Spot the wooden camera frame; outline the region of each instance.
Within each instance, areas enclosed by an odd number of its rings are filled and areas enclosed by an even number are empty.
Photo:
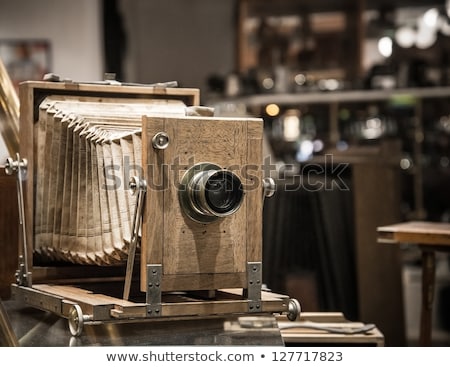
[[[300,306],[295,299],[262,290],[262,210],[264,195],[264,181],[262,175],[262,147],[263,125],[261,118],[222,118],[198,116],[174,117],[157,114],[142,117],[142,147],[143,177],[134,177],[134,185],[142,212],[136,214],[142,229],[139,271],[134,271],[135,254],[130,255],[126,266],[69,265],[41,266],[33,264],[34,220],[36,187],[35,172],[41,168],[36,165],[37,138],[36,115],[40,102],[48,95],[90,96],[110,98],[180,99],[188,106],[199,106],[199,93],[198,89],[172,88],[164,85],[134,86],[64,82],[25,82],[20,85],[20,154],[9,162],[9,172],[17,172],[23,219],[19,247],[19,267],[16,275],[17,283],[12,285],[13,296],[32,306],[55,313],[69,320],[70,332],[79,336],[85,323],[211,316],[215,315],[273,313],[286,313],[290,319],[296,319],[300,312]],[[190,215],[188,207],[194,203],[183,203],[183,196],[197,168],[210,172],[211,167],[217,168],[218,174],[228,175],[242,184],[238,208],[229,213]],[[123,298],[117,292],[120,282],[125,282]]]

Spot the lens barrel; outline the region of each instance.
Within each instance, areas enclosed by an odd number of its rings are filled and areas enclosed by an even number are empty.
[[[243,200],[244,192],[242,183],[238,176],[232,172],[210,163],[201,163],[190,168],[183,177],[179,192],[180,203],[186,214],[192,219],[198,222],[208,223],[223,217],[231,215],[239,209]]]

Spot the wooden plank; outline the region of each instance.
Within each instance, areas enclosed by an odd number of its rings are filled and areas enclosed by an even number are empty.
[[[198,105],[200,101],[200,91],[196,88],[176,88],[170,87],[166,88],[157,86],[149,87],[144,85],[140,86],[114,85],[81,83],[71,82],[59,82],[32,81],[21,83],[27,88],[38,90],[54,90],[58,95],[58,91],[60,92],[71,91],[73,95],[78,94],[75,92],[94,94],[107,94],[112,96],[127,95],[133,95],[140,99],[144,95],[146,99],[149,95],[153,95],[156,97],[166,97],[170,99],[173,97],[184,100],[187,105]]]
[[[164,166],[164,150],[157,150],[153,149],[151,141],[152,137],[157,133],[165,130],[165,122],[163,118],[154,118],[150,120],[145,116],[143,117],[142,138],[142,159],[144,175],[147,182],[146,202],[142,225],[141,257],[144,261],[141,261],[141,291],[146,292],[147,288],[147,264],[162,264],[163,260],[163,248],[164,222],[163,218],[164,208],[164,193],[165,189]]]
[[[19,300],[27,304],[40,309],[52,312],[58,315],[62,315],[62,297],[52,294],[47,293],[31,287],[25,287],[16,285],[12,285],[12,293],[15,299]]]
[[[409,221],[411,222],[406,222],[383,226],[377,228],[378,236],[378,241],[382,243],[408,243],[424,245],[435,245],[450,246],[450,224],[448,223],[417,221]]]
[[[167,293],[163,294],[162,303],[163,317],[198,316],[209,316],[215,314],[231,314],[236,313],[245,314],[249,314],[248,301],[242,295],[242,289],[223,289],[216,292],[214,299],[209,300],[199,297],[194,293],[183,293],[177,294]],[[288,311],[288,307],[287,296],[270,295],[270,292],[264,292],[260,313],[280,313]],[[117,305],[111,311],[112,317],[119,318],[147,317],[145,304],[133,304],[132,306],[126,305]]]
[[[33,288],[40,291],[77,302],[88,304],[93,306],[108,305],[134,306],[134,302],[127,301],[117,298],[108,296],[103,294],[93,293],[88,290],[71,286],[67,286],[59,285],[55,286],[51,285],[42,284],[40,285],[34,285]]]
[[[262,262],[262,234],[263,230],[262,226],[263,208],[263,177],[262,166],[263,162],[262,151],[263,125],[262,120],[249,121],[247,125],[248,144],[247,157],[247,163],[244,175],[246,179],[243,184],[248,186],[246,191],[247,209],[247,262]]]
[[[347,322],[347,320],[342,312],[301,312],[299,319],[300,321],[319,322],[328,323]],[[286,321],[286,316],[282,315],[277,318],[281,321]]]

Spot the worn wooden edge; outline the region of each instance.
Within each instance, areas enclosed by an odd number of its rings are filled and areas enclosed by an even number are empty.
[[[140,318],[153,319],[147,315],[147,305],[143,303],[137,303],[105,295],[92,292],[88,290],[73,286],[66,286],[42,284],[30,287],[14,286],[13,293],[15,297],[29,305],[67,318],[73,305],[78,304],[85,315],[91,316],[90,321],[105,321],[117,319],[125,319]],[[173,295],[170,302],[161,302],[161,317],[175,318],[188,316],[195,317],[217,315],[248,314],[255,315],[249,312],[249,301],[241,297],[235,298],[233,293],[230,298],[227,290],[221,290],[218,294],[218,300],[191,299],[185,295]],[[288,302],[284,299],[272,298],[261,301],[261,310],[257,313],[280,313],[288,311]]]
[[[377,232],[400,233],[431,234],[440,235],[445,236],[450,234],[450,223],[442,222],[418,221],[410,221],[406,222],[402,222],[394,224],[382,226],[377,227]]]
[[[200,103],[200,90],[197,88],[183,88],[171,87],[136,85],[137,86],[104,84],[98,84],[82,82],[57,82],[35,81],[27,81],[21,83],[21,87],[23,86],[27,88],[60,91],[107,93],[112,95],[117,94],[153,95],[170,96],[185,97],[189,104],[195,106]]]
[[[60,316],[63,316],[62,305],[63,297],[56,295],[47,293],[31,287],[26,287],[15,285],[11,285],[11,292],[14,299],[22,302],[33,307],[46,311],[50,311]]]
[[[145,201],[145,207],[142,225],[141,256],[141,283],[140,288],[142,292],[146,292],[147,288],[147,264],[162,264],[163,254],[163,239],[164,229],[163,227],[164,189],[156,189],[159,185],[164,185],[164,182],[158,182],[163,175],[164,150],[156,150],[151,147],[151,137],[160,131],[165,131],[164,117],[152,118],[143,115],[142,120],[142,164],[145,178],[147,182],[147,189]]]
[[[379,230],[378,233],[377,242],[387,244],[398,244],[403,243],[416,244],[424,246],[432,246],[437,245],[446,246],[450,247],[450,233],[442,233],[412,232],[394,231],[390,232],[387,230]]]
[[[262,301],[259,313],[249,312],[249,301],[244,299],[239,300],[222,300],[182,302],[171,302],[173,303],[162,302],[160,306],[160,317],[183,317],[190,316],[195,317],[217,315],[246,315],[282,313],[288,311],[288,306],[286,300],[270,300]],[[111,312],[111,316],[115,318],[148,318],[146,305],[141,305],[127,306],[116,306]]]
[[[256,166],[256,170],[250,173],[253,177],[253,186],[256,185],[256,187],[250,187],[246,194],[247,206],[246,204],[247,216],[247,236],[246,240],[247,244],[247,262],[262,262],[262,258],[263,210],[263,202],[264,198],[262,194],[263,190],[263,174],[262,172],[263,158],[262,154],[263,150],[262,144],[263,140],[263,124],[262,120],[247,120],[247,164]]]

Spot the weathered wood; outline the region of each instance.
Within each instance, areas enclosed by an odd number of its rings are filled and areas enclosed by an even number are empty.
[[[146,116],[143,117],[142,138],[142,157],[144,176],[147,183],[146,202],[152,203],[152,205],[146,204],[143,218],[142,227],[141,258],[145,261],[141,261],[141,291],[145,292],[147,289],[147,264],[161,264],[163,259],[163,231],[164,189],[163,165],[164,159],[164,150],[152,151],[151,139],[157,133],[165,129],[163,119],[155,120],[153,125],[146,124]]]
[[[246,165],[245,172],[246,179],[244,185],[248,185],[247,194],[247,246],[247,261],[252,262],[262,262],[262,236],[263,230],[262,226],[263,206],[263,172],[262,168],[264,157],[262,157],[262,149],[263,125],[261,121],[250,121],[247,126],[248,143],[247,160],[248,164]]]
[[[186,284],[185,290],[208,289],[203,287],[208,284],[214,289],[225,287],[246,287],[245,279],[234,275],[245,273],[248,261],[261,261],[262,231],[262,121],[258,119],[244,119],[192,117],[179,118],[156,116],[146,116],[143,120],[144,163],[148,186],[142,245],[143,253],[147,263],[141,265],[142,291],[145,290],[144,278],[147,264],[161,264],[163,269],[162,290],[172,289],[177,284]],[[181,179],[187,170],[194,165],[203,162],[213,163],[236,174],[247,188],[243,203],[238,211],[232,215],[208,224],[197,223],[186,216],[179,202],[178,190]],[[153,136],[161,130],[168,134],[170,141],[169,146],[163,150],[154,149],[150,143]],[[254,188],[248,182],[249,175],[253,175]],[[189,278],[194,280],[189,284],[182,280]],[[250,165],[254,172],[245,172]],[[177,285],[177,290],[184,290]]]
[[[83,314],[91,317],[91,322],[132,319],[136,318],[157,320],[160,318],[150,318],[147,312],[147,305],[144,303],[128,301],[98,293],[74,286],[67,286],[42,284],[31,287],[13,287],[16,299],[21,299],[34,307],[53,312],[64,317],[68,317],[72,305],[77,304],[82,308]],[[169,317],[175,319],[182,317],[198,317],[205,318],[219,315],[248,314],[249,303],[245,297],[237,295],[229,290],[219,290],[213,299],[207,300],[192,293],[164,293],[160,307],[162,317]],[[286,296],[280,296],[265,294],[261,303],[260,313],[270,314],[275,313],[288,312],[288,304]]]

